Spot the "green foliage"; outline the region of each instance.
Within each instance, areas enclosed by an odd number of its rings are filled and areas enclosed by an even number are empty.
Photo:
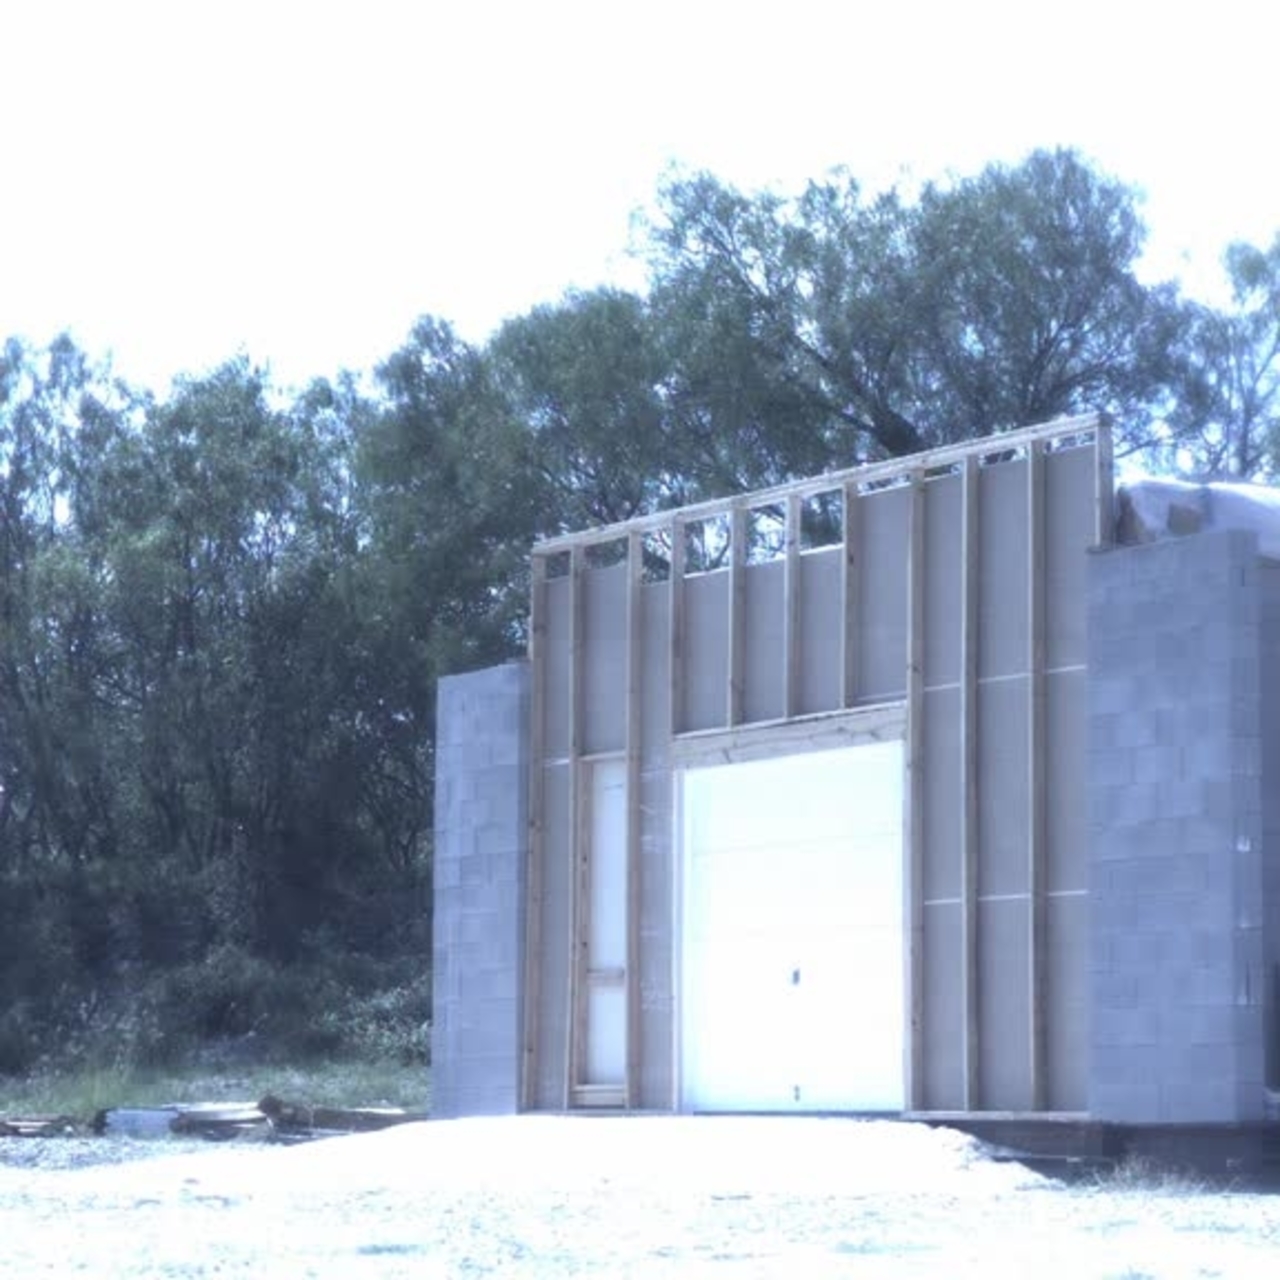
[[[900,453],[1087,410],[1113,412],[1134,446],[1148,442],[1152,423],[1165,406],[1171,372],[1165,354],[1184,321],[1169,288],[1144,288],[1134,273],[1145,234],[1130,190],[1092,170],[1072,152],[1037,152],[1015,167],[992,166],[974,178],[926,187],[913,203],[893,192],[870,198],[846,175],[811,184],[798,200],[742,195],[705,174],[671,181],[663,191],[663,219],[650,229],[657,296],[682,333],[678,379],[684,400],[697,405],[714,438],[737,441],[735,452],[752,460],[751,481]]]
[[[384,1106],[424,1112],[430,1105],[430,1074],[420,1065],[402,1065],[389,1061],[328,1060],[290,1063],[248,1063],[216,1068],[195,1060],[166,1069],[98,1065],[67,1070],[43,1070],[23,1080],[0,1080],[0,1113],[62,1115],[86,1121],[103,1109],[220,1101],[255,1102],[270,1095],[315,1106],[357,1107]]]
[[[1187,307],[1188,327],[1178,352],[1182,375],[1177,401],[1171,413],[1173,460],[1206,479],[1255,480],[1274,475],[1280,453],[1280,238],[1279,234],[1267,250],[1240,242],[1229,246],[1222,260],[1233,295],[1229,307],[1221,311],[1202,306]]]

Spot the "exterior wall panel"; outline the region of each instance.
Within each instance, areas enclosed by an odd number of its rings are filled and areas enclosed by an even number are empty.
[[[908,543],[908,497],[904,488],[875,491],[863,496],[857,505],[858,515],[857,545],[861,552],[860,590],[857,614],[858,660],[857,690],[861,701],[881,701],[903,698],[906,689],[907,595],[906,550]]]
[[[1027,719],[1028,695],[1027,679],[1023,678],[985,682],[978,685],[979,774],[981,781],[979,804],[980,892],[983,896],[1025,894],[1029,891],[1027,849],[1029,785]]]
[[[671,709],[670,612],[670,590],[666,583],[647,584],[641,589],[642,613],[640,679],[645,714],[641,718],[641,753],[644,761],[665,760],[670,739]]]
[[[1045,553],[1046,664],[1050,672],[1069,667],[1083,667],[1087,659],[1087,610],[1081,606],[1087,595],[1087,558],[1078,551],[1093,544],[1093,509],[1095,478],[1090,450],[1068,450],[1053,455],[1046,475],[1045,500],[1046,545]]]
[[[1014,676],[1026,672],[1029,647],[1027,596],[1028,574],[1028,483],[1026,462],[1017,460],[981,468],[979,482],[981,516],[980,529],[979,678],[984,680]]]
[[[953,688],[926,690],[924,697],[924,823],[922,861],[924,902],[928,904],[938,901],[958,902],[963,891],[962,876],[963,780],[960,767],[960,690]]]
[[[801,557],[800,677],[799,714],[806,715],[834,712],[841,708],[841,646],[842,632],[840,575],[842,567],[839,548],[830,548],[807,553]]]
[[[726,570],[687,576],[683,583],[685,608],[684,701],[681,725],[684,732],[722,728],[727,722],[727,679],[729,576]]]
[[[570,732],[569,727],[571,650],[570,635],[571,604],[569,577],[553,578],[546,583],[546,636],[540,668],[534,675],[543,682],[543,705],[544,724],[541,750],[544,759],[563,759],[570,753]]]
[[[1088,955],[1089,899],[1083,891],[1049,897],[1047,909],[1048,980],[1047,984],[1048,1110],[1060,1112],[1084,1112],[1088,1109],[1089,974],[1080,957]]]
[[[987,899],[979,903],[979,996],[980,1036],[983,1049],[980,1061],[980,1094],[983,1110],[1032,1111],[1030,1005],[1025,958],[1029,955],[1028,916],[1024,899]]]
[[[964,1059],[963,1055],[965,1006],[961,960],[963,948],[963,916],[959,900],[926,902],[923,911],[925,939],[924,1014],[922,1032],[925,1042],[922,1108],[926,1110],[961,1111],[965,1109]]]
[[[1087,785],[1087,723],[1088,685],[1086,668],[1054,673],[1047,678],[1046,785],[1047,891],[1051,893],[1066,891],[1083,892],[1088,890],[1089,827],[1087,805],[1079,803]]]
[[[582,716],[583,751],[589,755],[624,750],[626,723],[625,700],[626,691],[625,668],[627,645],[618,641],[618,619],[625,619],[627,578],[625,563],[604,568],[588,569],[581,577],[583,625],[581,669],[583,685]]]
[[[745,665],[744,719],[748,722],[779,719],[785,715],[785,649],[784,566],[781,560],[747,566],[745,574],[745,607],[743,616]]]
[[[962,526],[962,489],[959,475],[948,475],[929,480],[925,490],[926,500],[925,526],[926,536],[924,625],[924,682],[926,689],[956,684],[960,680],[963,546],[958,533]]]

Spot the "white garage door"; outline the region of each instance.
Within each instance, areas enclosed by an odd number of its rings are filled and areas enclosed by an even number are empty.
[[[904,1107],[902,836],[902,743],[891,742],[686,770],[681,777],[680,813],[683,863],[681,981],[681,1105],[690,1110],[899,1111]]]

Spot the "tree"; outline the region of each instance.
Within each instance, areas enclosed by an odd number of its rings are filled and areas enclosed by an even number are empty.
[[[1144,233],[1129,189],[1096,173],[1071,151],[1037,152],[1015,167],[995,166],[951,185],[930,184],[912,204],[893,191],[870,200],[847,174],[811,184],[798,199],[742,195],[706,174],[669,182],[662,192],[662,220],[649,230],[655,304],[682,326],[685,368],[715,368],[717,351],[727,351],[739,404],[712,432],[721,441],[746,433],[763,472],[794,474],[895,455],[1089,409],[1114,412],[1133,448],[1148,442],[1152,425],[1167,406],[1171,370],[1166,355],[1183,321],[1172,288],[1145,288],[1133,274]],[[685,394],[714,422],[716,403],[708,378],[684,377]]]
[[[570,293],[558,304],[541,306],[503,325],[486,349],[496,386],[512,419],[523,429],[531,483],[537,484],[536,531],[541,535],[620,521],[683,497],[684,470],[662,395],[665,367],[648,306],[641,297],[615,289],[602,289],[587,293]]]
[[[1260,480],[1274,475],[1280,458],[1280,234],[1266,250],[1241,242],[1230,245],[1222,260],[1231,288],[1231,304],[1223,311],[1200,305],[1188,305],[1189,322],[1180,351],[1182,376],[1180,394],[1170,414],[1171,451],[1184,467],[1207,479]]]

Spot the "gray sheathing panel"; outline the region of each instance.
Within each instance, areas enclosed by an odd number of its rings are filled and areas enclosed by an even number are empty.
[[[1049,454],[1046,460],[1044,500],[1045,554],[1045,659],[1049,670],[1085,664],[1086,658],[1086,591],[1087,557],[1081,551],[1094,543],[1094,510],[1095,461],[1092,449],[1073,449]]]
[[[1089,898],[1084,892],[1049,897],[1046,904],[1046,1020],[1047,1077],[1046,1102],[1049,1111],[1084,1112],[1088,1107],[1089,1031],[1089,987],[1088,952]]]
[[[667,583],[643,585],[641,592],[641,685],[643,693],[641,721],[641,753],[646,760],[665,759],[670,738],[671,694],[670,665],[670,595]]]
[[[1268,981],[1266,994],[1264,1028],[1264,1064],[1267,1088],[1280,1091],[1280,564],[1263,560],[1259,566],[1261,665],[1261,739],[1263,863],[1262,868],[1263,920]]]
[[[1028,947],[1029,911],[1027,898],[980,901],[978,910],[979,1032],[979,1090],[983,1109],[1021,1111],[1032,1108],[1030,1065],[1030,1005]]]
[[[924,788],[922,868],[923,872],[923,898],[926,903],[944,899],[958,899],[961,894],[961,866],[963,819],[963,801],[960,744],[959,688],[926,691],[924,695],[923,737],[924,745],[923,784]],[[925,941],[926,950],[934,944],[926,930]]]
[[[622,750],[625,745],[627,577],[627,565],[622,563],[606,568],[593,569],[582,573],[583,610],[582,715],[583,752],[589,754]]]
[[[1028,681],[1025,677],[978,684],[979,832],[979,881],[981,894],[1008,894],[1028,892],[1028,860],[1029,802]]]
[[[862,495],[857,504],[856,546],[860,559],[858,607],[856,617],[858,666],[857,689],[859,701],[895,699],[904,696],[907,623],[907,600],[908,492],[904,487]]]
[[[1028,665],[1028,485],[1026,461],[1013,461],[983,468],[979,476],[980,524],[979,677],[983,678],[1007,676],[1027,671]]]
[[[954,684],[960,679],[960,645],[962,633],[962,585],[963,581],[962,490],[960,476],[951,475],[932,479],[925,484],[925,525],[924,682],[926,688]]]
[[[782,718],[785,714],[785,614],[784,603],[785,567],[781,560],[747,566],[745,571],[743,621],[745,632],[743,640],[745,686],[743,701],[743,715],[747,722]]]
[[[565,763],[549,765],[544,769],[544,825],[539,965],[536,981],[537,1010],[535,1099],[538,1109],[562,1109],[566,1093],[570,927],[570,766]]]
[[[685,615],[684,676],[684,705],[679,719],[682,732],[722,727],[727,724],[727,673],[728,665],[729,573],[722,571],[687,576],[683,583]]]
[[[1083,801],[1087,787],[1088,673],[1083,669],[1052,673],[1045,680],[1046,729],[1045,733],[1046,885],[1048,892],[1088,890],[1089,835],[1087,806]]]
[[[965,1105],[963,1047],[964,1029],[962,909],[958,902],[927,904],[923,910],[923,925],[925,933],[922,1032],[926,1050],[923,1056],[924,1073],[922,1107],[931,1110],[963,1110]]]
[[[545,694],[543,701],[543,750],[546,758],[559,759],[569,754],[569,696],[571,655],[570,578],[563,576],[547,581],[545,588],[545,610],[546,626],[545,641],[542,652],[542,676]]]
[[[800,714],[812,714],[838,710],[841,705],[841,676],[843,620],[841,614],[843,556],[837,547],[804,554],[801,558],[800,681],[798,710]]]
[[[675,1107],[673,1072],[674,1001],[673,984],[674,935],[672,809],[673,785],[671,772],[666,768],[644,772],[641,781],[642,831],[640,902],[640,1049],[639,1107],[646,1109],[670,1110]]]

